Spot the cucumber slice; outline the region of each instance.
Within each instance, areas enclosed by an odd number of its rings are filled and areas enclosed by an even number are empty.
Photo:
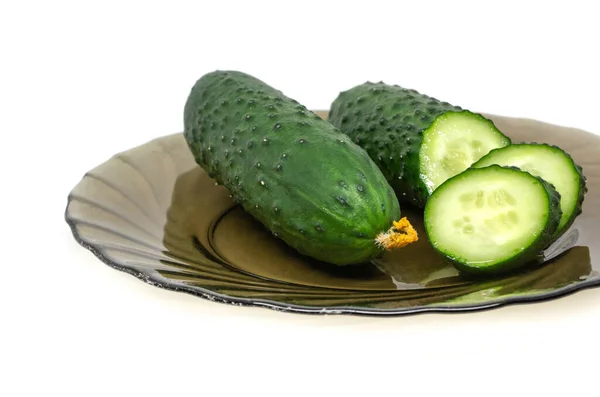
[[[448,178],[456,175],[470,167],[474,163],[493,149],[505,147],[511,143],[509,139],[500,132],[491,121],[478,114],[467,111],[456,112],[452,111],[438,116],[431,126],[423,132],[423,143],[419,153],[420,161],[421,180],[426,184],[429,195]]]
[[[487,167],[493,164],[504,166],[515,166],[543,179],[554,186],[561,197],[560,203],[562,215],[555,238],[564,233],[572,224],[576,218],[582,211],[582,206],[585,194],[587,192],[586,181],[581,168],[573,160],[570,155],[558,147],[546,144],[530,143],[516,144],[502,148],[493,150],[474,164],[473,168]]]
[[[553,187],[543,180],[517,168],[494,165],[485,168],[469,169],[449,179],[437,188],[430,197],[425,208],[424,219],[426,232],[433,247],[452,262],[458,270],[475,274],[488,274],[501,273],[523,266],[536,259],[552,240],[561,217],[560,196]]]

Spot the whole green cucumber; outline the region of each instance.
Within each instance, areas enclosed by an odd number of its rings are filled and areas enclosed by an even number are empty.
[[[407,202],[422,208],[433,191],[447,179],[463,171],[491,150],[509,145],[511,140],[497,130],[493,122],[480,115],[409,89],[380,83],[367,82],[340,93],[331,106],[329,121],[344,132],[356,143],[364,148],[382,171],[402,202]]]
[[[355,144],[339,130],[297,102],[252,76],[238,71],[215,71],[202,76],[194,85],[185,105],[184,116],[184,136],[197,163],[212,177],[230,191],[233,197],[244,209],[278,237],[301,253],[319,260],[339,265],[362,263],[380,255],[387,244],[382,239],[401,215],[397,197],[381,172],[365,151]]]

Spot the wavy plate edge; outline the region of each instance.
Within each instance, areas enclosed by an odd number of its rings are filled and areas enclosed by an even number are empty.
[[[72,197],[68,197],[64,218],[70,229],[75,240],[78,244],[92,253],[105,264],[112,268],[131,275],[144,282],[155,287],[175,292],[182,292],[214,302],[237,306],[254,307],[259,307],[287,313],[322,315],[342,315],[386,316],[390,317],[424,313],[451,313],[481,311],[508,305],[528,303],[539,303],[566,296],[581,290],[600,287],[600,278],[593,278],[570,284],[550,292],[544,292],[536,294],[508,297],[481,303],[443,305],[437,304],[394,309],[385,309],[345,306],[316,307],[291,304],[271,300],[234,297],[222,294],[200,287],[190,286],[182,282],[167,280],[155,271],[147,272],[146,273],[116,262],[107,257],[95,246],[85,241],[79,234],[77,230],[77,222],[69,218],[69,209]]]

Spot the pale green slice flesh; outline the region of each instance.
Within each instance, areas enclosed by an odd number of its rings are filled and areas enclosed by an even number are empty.
[[[476,114],[468,112],[448,112],[438,117],[424,133],[420,154],[421,178],[427,187],[429,195],[445,181],[465,170],[493,149],[510,145],[510,140],[498,131],[490,121]]]
[[[472,173],[467,177],[458,176],[442,186],[429,200],[426,219],[430,241],[440,250],[468,264],[480,267],[491,266],[517,255],[531,245],[543,231],[547,223],[549,208],[548,196],[544,187],[532,176],[522,172],[495,172]]]
[[[578,203],[580,184],[580,177],[571,158],[558,148],[543,144],[517,144],[493,151],[473,165],[476,169],[496,164],[502,166],[514,166],[541,178],[553,185],[561,196],[560,205],[563,213],[560,220],[557,232],[561,231],[573,215]]]

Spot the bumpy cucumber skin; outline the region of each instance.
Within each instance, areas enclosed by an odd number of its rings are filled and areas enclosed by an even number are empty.
[[[400,216],[400,209],[397,197],[381,172],[363,149],[356,145],[339,130],[297,102],[252,76],[236,71],[215,71],[202,76],[191,90],[184,109],[184,136],[197,163],[203,168],[220,184],[224,185],[243,208],[274,234],[301,253],[319,260],[339,265],[362,263],[381,255],[383,251],[375,245],[375,237],[381,232],[387,231]]]
[[[527,143],[514,144],[511,146],[537,145],[546,146],[559,150],[567,156],[578,175],[579,179],[579,189],[576,207],[573,213],[569,219],[561,229],[557,229],[554,236],[554,241],[550,242],[552,243],[564,234],[572,225],[578,216],[582,214],[583,203],[588,190],[586,177],[584,176],[582,167],[575,162],[571,155],[561,148],[557,146],[544,143],[532,142],[525,142]],[[502,148],[492,150],[486,155],[472,165],[473,168],[478,168],[482,167],[481,164],[485,164],[489,158],[494,156],[498,150],[501,150]]]
[[[429,195],[427,187],[421,178],[419,153],[423,139],[423,132],[432,125],[437,117],[448,112],[466,112],[488,123],[495,129],[493,122],[480,115],[420,93],[415,90],[403,88],[397,85],[388,85],[381,82],[377,83],[367,82],[340,93],[332,104],[328,119],[334,125],[339,128],[356,143],[364,148],[382,171],[396,192],[401,203],[406,202],[423,208]]]
[[[426,234],[434,249],[452,263],[456,269],[466,274],[477,276],[501,275],[526,266],[533,263],[539,263],[543,258],[543,251],[551,245],[555,240],[555,232],[559,224],[562,214],[560,203],[560,194],[555,190],[553,186],[541,178],[533,176],[517,167],[501,167],[497,165],[492,165],[488,167],[478,168],[470,168],[463,172],[447,180],[434,191],[432,195],[433,200],[436,193],[442,192],[444,185],[452,184],[454,180],[468,176],[468,174],[480,170],[499,168],[511,169],[515,171],[525,173],[533,178],[537,179],[543,187],[547,195],[549,204],[549,212],[545,227],[534,242],[525,249],[516,255],[503,261],[491,266],[485,266],[479,267],[475,265],[467,263],[449,252],[445,252],[430,238],[431,230],[431,225],[428,221],[428,206],[425,207],[424,217]]]

